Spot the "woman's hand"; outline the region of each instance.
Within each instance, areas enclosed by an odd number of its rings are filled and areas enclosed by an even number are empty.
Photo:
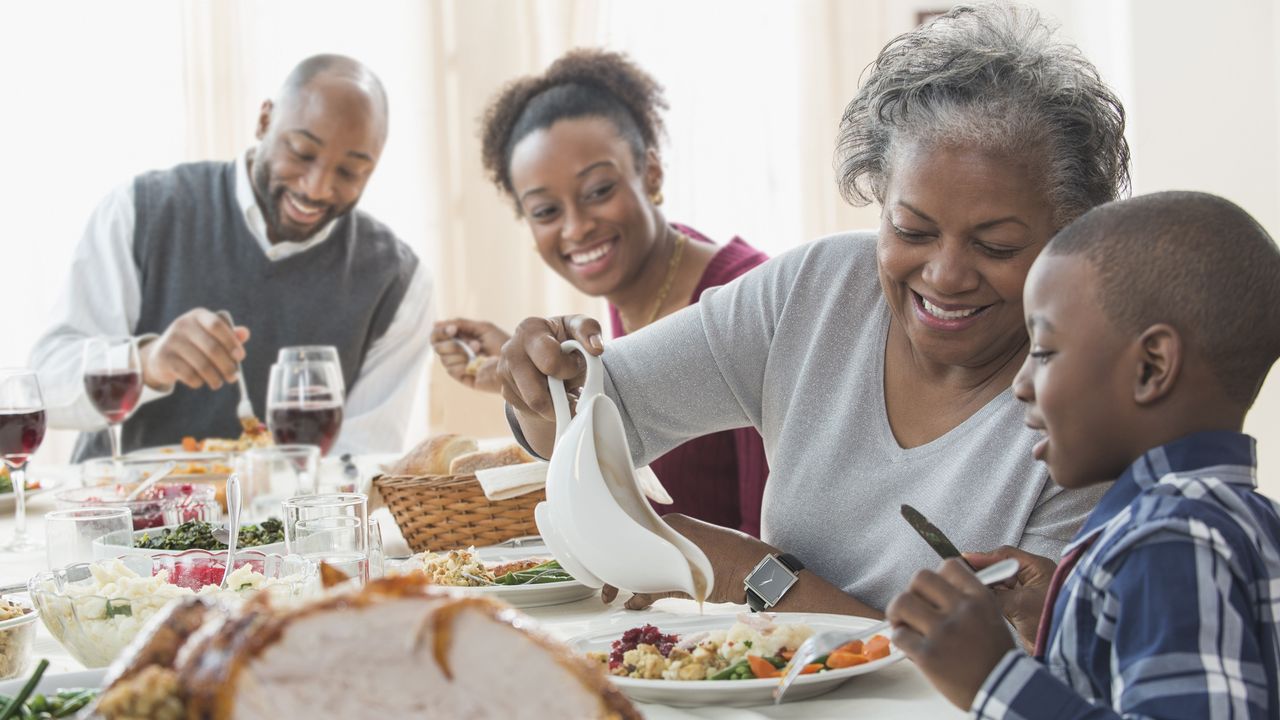
[[[501,392],[502,385],[497,371],[500,351],[511,336],[492,323],[461,318],[455,318],[435,323],[431,335],[432,346],[448,374],[459,382],[480,391],[495,393]],[[475,361],[458,343],[465,343],[476,357]]]
[[[604,351],[600,325],[596,320],[580,315],[547,318],[528,318],[520,323],[511,339],[503,346],[497,370],[503,396],[513,409],[529,445],[544,457],[549,457],[554,442],[555,416],[547,378],[554,377],[565,381],[570,391],[580,388],[585,378],[585,360],[577,353],[562,353],[560,343],[570,339],[578,340],[589,353],[598,356]]]
[[[1052,560],[1009,546],[1003,546],[993,551],[984,553],[964,553],[965,559],[978,570],[1007,558],[1013,558],[1019,562],[1019,572],[1012,581],[993,588],[995,598],[1002,613],[1015,628],[1027,652],[1033,652],[1046,594],[1057,565]]]
[[[674,529],[696,544],[707,556],[714,572],[714,586],[708,590],[707,603],[743,603],[745,597],[743,583],[747,575],[766,554],[777,554],[778,550],[760,540],[735,530],[711,524],[680,514],[668,514],[662,518]],[[650,606],[656,600],[667,597],[689,597],[680,592],[633,595],[625,604],[626,609],[637,610]],[[604,586],[601,596],[605,603],[612,602],[618,592],[614,587]]]

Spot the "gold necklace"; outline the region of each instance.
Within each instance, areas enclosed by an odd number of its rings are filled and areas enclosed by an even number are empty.
[[[678,230],[673,230],[676,234],[676,242],[675,249],[669,261],[665,277],[652,310],[642,327],[653,323],[657,318],[661,310],[674,281],[687,237]],[[619,312],[624,331],[629,334],[633,331]]]

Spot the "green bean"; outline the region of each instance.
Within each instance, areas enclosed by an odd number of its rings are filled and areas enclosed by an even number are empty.
[[[47,659],[41,659],[33,673],[21,690],[4,708],[0,716],[0,720],[10,720],[19,711],[38,684],[40,679],[50,664]]]

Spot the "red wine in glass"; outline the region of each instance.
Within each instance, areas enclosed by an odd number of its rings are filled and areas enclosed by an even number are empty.
[[[343,406],[339,404],[315,402],[303,402],[278,405],[269,409],[268,423],[277,444],[300,444],[315,445],[319,447],[322,455],[326,455],[333,443],[341,427],[343,416]]]
[[[121,423],[127,418],[136,406],[142,391],[142,379],[140,371],[127,370],[98,370],[84,372],[84,383],[86,392],[93,406],[107,419],[109,424]]]
[[[46,428],[46,412],[42,410],[0,410],[0,453],[10,465],[20,465],[26,462],[42,443]]]

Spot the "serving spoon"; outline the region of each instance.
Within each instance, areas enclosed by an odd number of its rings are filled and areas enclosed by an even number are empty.
[[[220,589],[226,589],[229,577],[234,567],[234,557],[238,540],[241,503],[240,483],[237,473],[233,473],[228,476],[226,483],[226,497],[228,509],[228,519],[227,528],[214,531],[214,538],[227,545],[227,555],[223,578],[220,585]]]
[[[774,692],[774,704],[781,703],[784,695],[808,664],[817,658],[853,641],[865,639],[890,628],[890,621],[884,620],[861,630],[854,631],[842,630],[833,630],[817,633],[803,642],[793,655],[787,670]],[[1020,568],[1017,559],[1007,558],[976,572],[977,579],[985,585],[994,585],[1015,576]]]
[[[170,460],[158,471],[143,481],[124,498],[126,502],[135,500],[161,480],[168,476],[176,468],[176,463]]]

